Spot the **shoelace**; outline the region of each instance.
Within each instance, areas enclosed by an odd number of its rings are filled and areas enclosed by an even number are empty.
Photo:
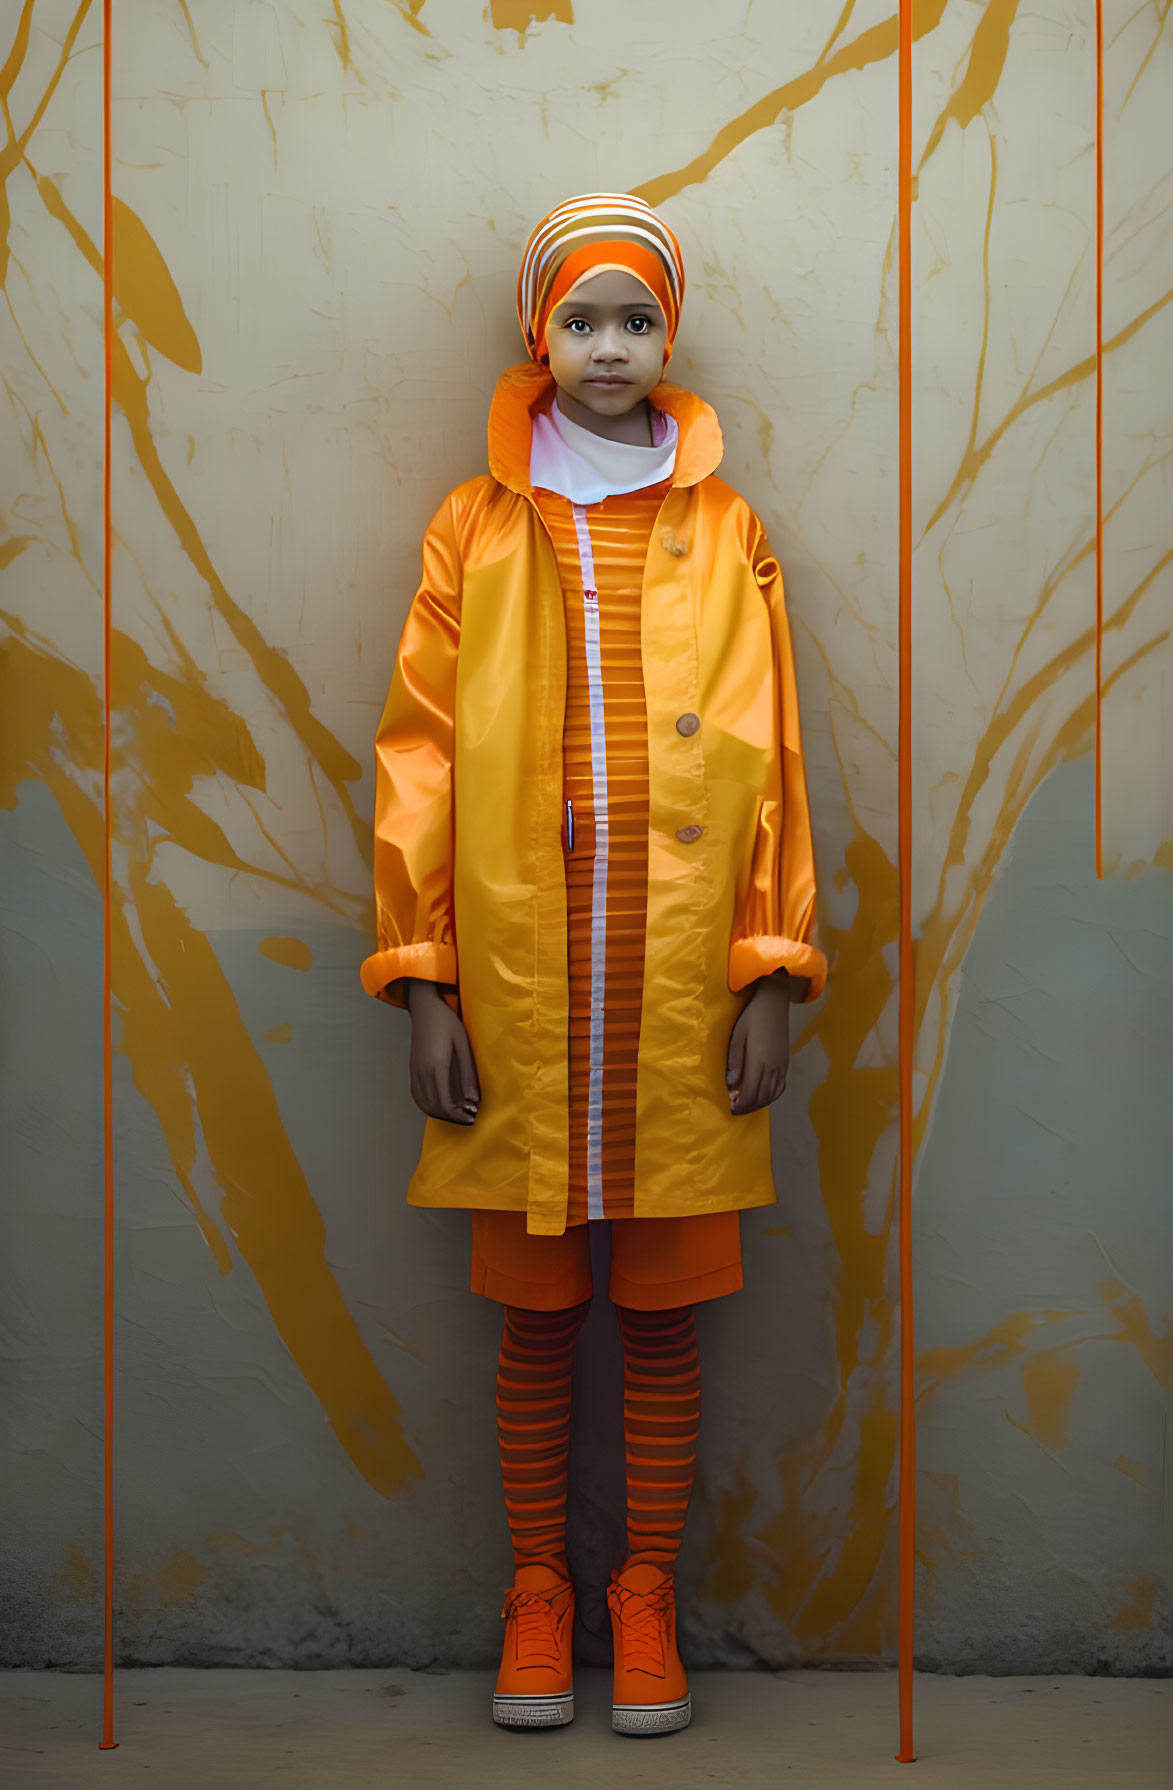
[[[557,1633],[558,1614],[554,1610],[552,1600],[533,1590],[512,1590],[507,1596],[502,1612],[504,1618],[517,1620],[517,1653],[527,1655],[532,1663],[547,1663],[556,1666],[561,1662]]]
[[[635,1591],[628,1587],[614,1583],[608,1588],[609,1607],[618,1614],[623,1627],[624,1653],[626,1663],[660,1678],[666,1675],[664,1633],[668,1612],[673,1600],[673,1589],[670,1582],[647,1593]]]

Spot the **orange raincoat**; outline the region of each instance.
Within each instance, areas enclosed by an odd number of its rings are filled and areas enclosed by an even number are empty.
[[[489,417],[489,473],[451,492],[425,534],[422,581],[404,629],[376,745],[375,881],[379,948],[361,967],[366,991],[401,1006],[403,976],[456,984],[483,1096],[472,1127],[428,1119],[408,1201],[421,1206],[525,1210],[530,1233],[562,1233],[568,1194],[568,993],[562,809],[566,646],[564,600],[554,549],[533,500],[529,476],[532,415],[552,398],[552,374],[529,362],[501,375]],[[822,992],[827,962],[815,943],[815,877],[793,660],[780,571],[756,514],[715,472],[723,447],[715,412],[699,398],[665,381],[649,401],[675,418],[680,433],[672,483],[654,528],[642,585],[642,654],[647,716],[650,808],[645,970],[637,1081],[634,1215],[685,1216],[772,1203],[769,1110],[732,1116],[725,1081],[726,1045],[750,984],[781,966],[811,981],[808,1001]],[[681,715],[700,716],[695,733],[677,730]]]

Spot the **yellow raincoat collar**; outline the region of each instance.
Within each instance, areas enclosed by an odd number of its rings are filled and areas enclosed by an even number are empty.
[[[500,376],[490,410],[488,429],[488,456],[491,475],[508,489],[529,497],[532,491],[529,472],[533,417],[549,400],[556,384],[548,368],[528,361],[508,369]],[[688,486],[697,484],[717,470],[723,454],[723,439],[716,413],[702,398],[670,382],[661,382],[650,395],[652,405],[675,419],[680,434],[671,485]]]

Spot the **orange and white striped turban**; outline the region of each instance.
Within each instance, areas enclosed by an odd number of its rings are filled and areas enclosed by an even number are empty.
[[[685,286],[682,252],[674,233],[644,200],[629,194],[596,193],[573,197],[551,211],[533,231],[524,251],[517,287],[518,316],[531,358],[538,362],[546,357],[546,326],[555,308],[584,277],[615,267],[634,274],[657,299],[667,324],[667,362],[678,327]]]

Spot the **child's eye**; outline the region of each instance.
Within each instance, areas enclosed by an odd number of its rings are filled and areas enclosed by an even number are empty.
[[[568,321],[565,326],[568,330],[574,333],[582,333],[588,331],[590,326],[586,319],[582,318],[573,318]]]
[[[634,315],[628,319],[628,328],[633,330],[638,334],[646,334],[651,327],[651,320],[644,315]]]

